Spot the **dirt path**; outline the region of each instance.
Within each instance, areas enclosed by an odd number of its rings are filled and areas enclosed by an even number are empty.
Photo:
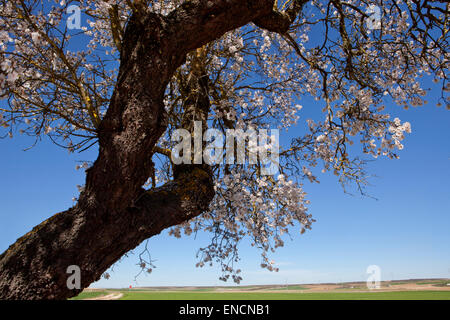
[[[107,295],[97,297],[93,298],[83,299],[86,300],[116,300],[120,299],[123,295],[123,293],[117,292],[115,293],[111,293]]]

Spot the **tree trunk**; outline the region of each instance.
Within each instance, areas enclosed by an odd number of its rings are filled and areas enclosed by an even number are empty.
[[[177,173],[174,180],[161,187],[148,191],[143,190],[142,186],[148,178],[152,169],[151,157],[153,148],[167,127],[163,99],[164,91],[175,70],[184,62],[188,52],[216,39],[229,31],[271,14],[274,0],[189,0],[165,17],[142,10],[133,14],[128,23],[122,42],[119,74],[108,110],[99,127],[99,155],[93,166],[87,172],[85,189],[81,194],[77,205],[66,211],[56,214],[19,239],[0,256],[0,299],[65,299],[76,295],[99,277],[124,254],[138,245],[144,240],[171,226],[187,221],[205,211],[214,195],[212,176],[208,168],[203,166],[192,166],[188,169]],[[71,265],[78,265],[81,270],[81,290],[70,290],[67,286],[67,268]]]

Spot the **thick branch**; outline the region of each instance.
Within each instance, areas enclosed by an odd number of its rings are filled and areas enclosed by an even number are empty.
[[[0,299],[65,299],[77,294],[82,290],[70,290],[66,283],[69,274],[65,274],[69,265],[78,265],[81,270],[81,288],[85,288],[91,283],[98,280],[105,271],[124,254],[133,249],[144,240],[157,234],[167,228],[178,224],[197,216],[206,209],[214,194],[211,174],[201,167],[196,167],[164,186],[142,194],[135,204],[117,216],[101,216],[84,208],[80,205],[55,215],[42,223],[17,241],[5,252],[0,257]]]
[[[291,25],[295,20],[299,14],[300,14],[304,4],[308,3],[308,0],[293,0],[291,4],[288,9],[283,12],[279,11],[275,8],[268,14],[260,17],[254,20],[254,22],[257,26],[265,29],[269,31],[274,32],[281,34],[287,33]]]
[[[219,38],[226,32],[236,29],[260,17],[268,15],[272,11],[274,0],[191,0],[185,2],[178,8],[169,14],[165,20],[168,26],[167,33],[168,38],[171,43],[176,42],[176,48],[188,52]]]

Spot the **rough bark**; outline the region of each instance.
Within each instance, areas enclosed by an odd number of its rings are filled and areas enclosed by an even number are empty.
[[[0,299],[65,299],[78,294],[80,290],[69,290],[66,285],[67,277],[66,270],[69,265],[78,265],[81,269],[81,290],[100,278],[105,271],[124,254],[138,245],[144,240],[159,233],[166,228],[186,221],[206,210],[214,194],[211,174],[205,166],[193,166],[186,170],[179,170],[172,182],[151,191],[142,190],[142,186],[148,178],[152,169],[151,151],[166,128],[166,116],[163,103],[163,94],[169,80],[175,71],[185,60],[187,53],[223,35],[224,33],[271,14],[273,9],[273,0],[190,0],[165,17],[141,10],[133,15],[127,25],[121,45],[121,57],[119,74],[109,108],[99,128],[99,156],[87,173],[85,188],[76,206],[53,216],[19,239],[0,256]]]

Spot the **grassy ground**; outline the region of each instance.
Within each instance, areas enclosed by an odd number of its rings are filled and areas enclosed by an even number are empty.
[[[77,296],[70,299],[71,300],[81,300],[86,299],[93,298],[104,295],[107,295],[108,293],[104,291],[95,291],[91,292],[87,291],[89,292],[82,292]]]
[[[366,292],[362,293],[350,292],[333,292],[319,293],[315,292],[293,293],[276,292],[272,293],[250,292],[217,293],[185,292],[143,292],[123,291],[124,295],[120,300],[450,300],[450,291],[409,291],[387,292]]]

